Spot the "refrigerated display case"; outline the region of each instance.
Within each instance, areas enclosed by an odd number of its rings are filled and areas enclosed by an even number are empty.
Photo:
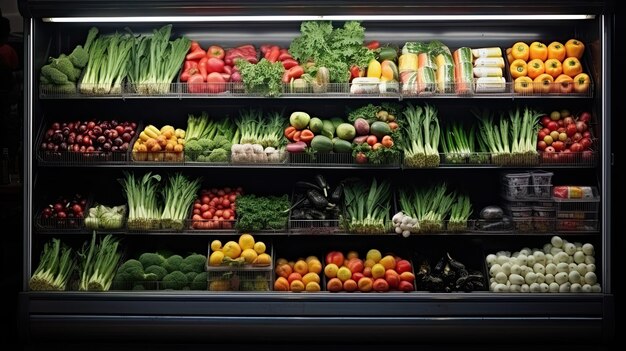
[[[386,341],[432,342],[453,337],[457,340],[488,342],[505,341],[514,331],[532,332],[534,342],[551,340],[561,332],[587,342],[612,339],[615,318],[611,279],[611,105],[611,68],[612,16],[605,1],[530,2],[506,4],[495,1],[460,2],[456,1],[422,2],[396,1],[382,3],[342,1],[239,1],[235,2],[165,1],[22,1],[18,2],[23,15],[26,52],[24,144],[24,236],[23,289],[20,295],[20,322],[23,337],[34,340],[100,338],[203,341],[239,340],[317,340],[323,334],[330,340],[339,340],[349,332],[371,333]],[[543,246],[555,233],[568,240],[594,243],[602,291],[594,293],[529,294],[519,293],[500,294],[487,291],[439,293],[416,291],[405,293],[314,293],[171,291],[43,292],[29,291],[28,281],[37,264],[43,243],[56,236],[77,248],[92,235],[80,228],[49,230],[38,225],[38,213],[47,200],[59,194],[84,193],[108,203],[124,203],[124,197],[117,181],[124,171],[166,173],[181,172],[188,176],[221,177],[220,186],[241,185],[251,194],[291,194],[294,181],[309,177],[314,170],[335,181],[356,175],[390,180],[395,187],[410,184],[426,184],[437,178],[469,193],[476,213],[486,205],[501,202],[501,172],[553,171],[553,184],[582,184],[598,187],[594,226],[581,231],[560,231],[553,227],[505,232],[473,231],[428,233],[409,236],[351,234],[338,230],[317,233],[299,229],[253,233],[272,245],[275,257],[315,254],[380,247],[390,251],[404,250],[411,257],[420,252],[436,256],[454,250],[478,266],[490,252]],[[582,95],[516,95],[510,80],[505,93],[412,95],[398,94],[353,95],[346,92],[290,94],[272,98],[243,93],[227,95],[191,94],[175,87],[166,94],[146,96],[123,90],[117,95],[50,94],[39,89],[39,72],[48,57],[71,51],[94,25],[106,33],[131,28],[134,33],[148,33],[164,24],[173,23],[173,37],[184,36],[206,45],[218,43],[229,48],[246,43],[257,45],[270,42],[286,47],[299,32],[300,22],[307,20],[331,20],[338,23],[358,19],[366,29],[366,39],[402,46],[403,42],[441,40],[451,47],[508,47],[517,41],[581,39],[587,46],[585,61],[594,85]],[[591,110],[595,120],[594,131],[598,146],[594,158],[572,163],[508,164],[440,164],[437,168],[414,169],[398,164],[372,166],[330,162],[313,163],[288,161],[274,165],[244,164],[208,164],[189,162],[134,162],[130,153],[119,158],[92,162],[79,159],[50,160],[40,153],[39,139],[49,121],[97,118],[142,121],[146,123],[184,125],[188,114],[208,109],[214,115],[234,115],[240,107],[280,108],[309,111],[312,115],[339,116],[347,109],[384,101],[435,105],[448,120],[470,119],[470,109],[485,107],[507,110],[519,104],[549,109]],[[116,233],[129,257],[144,251],[166,249],[175,252],[205,252],[211,240],[237,238],[234,231],[121,231]]]

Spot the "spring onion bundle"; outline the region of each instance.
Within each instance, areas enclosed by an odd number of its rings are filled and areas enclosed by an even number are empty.
[[[142,36],[134,39],[132,48],[128,62],[128,79],[138,93],[143,94],[167,94],[170,90],[170,84],[174,79],[184,59],[191,44],[190,40],[183,38],[178,38],[174,41],[170,41],[172,24],[157,29],[153,29],[153,36]]]
[[[406,237],[413,233],[417,233],[438,232],[444,230],[444,221],[454,208],[454,217],[455,221],[461,221],[466,212],[468,217],[471,212],[471,206],[469,199],[463,200],[462,205],[467,207],[458,208],[457,204],[460,200],[455,193],[448,193],[446,184],[443,183],[436,186],[425,189],[420,189],[412,188],[406,189],[399,194],[400,211],[392,218],[396,233],[401,234]],[[468,208],[470,213],[467,213]]]
[[[61,243],[59,239],[53,239],[44,245],[39,264],[32,276],[29,282],[29,289],[37,291],[44,291],[55,290],[62,291],[66,289],[67,283],[73,272],[75,265],[75,261],[72,256],[72,249]]]
[[[440,160],[438,149],[440,134],[440,128],[436,108],[426,104],[424,108],[409,103],[407,108],[403,112],[407,125],[403,139],[402,147],[405,155],[405,162],[408,166],[417,168],[428,167],[438,167]]]
[[[188,215],[190,207],[192,204],[200,187],[200,179],[196,179],[191,181],[181,174],[177,173],[169,178],[167,184],[162,190],[162,194],[164,202],[164,209],[161,217],[161,228],[170,228],[178,230],[182,230],[184,226],[184,222]]]
[[[210,139],[214,137],[217,130],[216,125],[214,121],[210,120],[208,115],[205,111],[200,116],[188,115],[187,128],[185,134],[185,141],[204,139]]]
[[[472,209],[469,197],[466,195],[459,195],[456,200],[456,202],[452,204],[450,213],[450,217],[447,229],[450,231],[459,231],[466,230],[468,226],[467,222],[472,212]]]
[[[485,110],[479,113],[475,111],[474,113],[479,120],[479,131],[478,140],[481,147],[487,150],[491,153],[493,162],[497,164],[506,165],[516,165],[536,162],[537,151],[535,146],[537,141],[537,128],[539,113],[526,107],[523,112],[518,108],[514,110],[510,111],[508,115],[501,114],[499,121],[494,121],[493,113]]]
[[[348,231],[355,233],[369,234],[386,233],[391,205],[390,201],[391,197],[391,187],[389,182],[385,180],[379,184],[374,178],[370,184],[360,182],[347,185],[344,188],[344,194],[346,209],[348,217],[345,222],[345,226]]]
[[[108,291],[112,283],[114,275],[121,257],[121,255],[118,251],[119,241],[111,236],[110,234],[101,239],[97,243],[95,230],[90,244],[85,243],[82,250],[78,253],[80,262],[79,269],[80,276],[79,291]]]
[[[142,178],[135,178],[134,174],[130,173],[124,172],[125,178],[119,180],[124,189],[128,204],[128,218],[127,222],[130,229],[153,229],[158,228],[159,222],[163,212],[158,203],[158,195],[157,186],[161,179],[159,175],[154,175],[150,172],[146,173]]]
[[[86,94],[117,94],[121,93],[122,82],[127,74],[127,61],[135,39],[129,34],[124,35],[117,33],[100,37],[94,40],[89,50],[89,59],[80,86],[80,92]]]

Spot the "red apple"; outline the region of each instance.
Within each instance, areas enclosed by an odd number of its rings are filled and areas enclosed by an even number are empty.
[[[578,121],[581,121],[587,123],[589,122],[591,118],[591,114],[589,112],[585,111],[581,113],[578,118]]]
[[[537,146],[539,150],[543,151],[548,146],[545,141],[541,140],[539,141]]]
[[[555,141],[554,141],[551,146],[558,152],[564,150],[565,146],[564,142],[559,140]]]
[[[348,267],[352,273],[359,273],[363,271],[364,267],[363,261],[362,260],[357,258],[354,258],[348,261]]]
[[[558,127],[563,127],[565,124],[563,120],[561,119],[557,121],[557,124],[560,126]]]
[[[558,123],[554,121],[552,121],[548,123],[547,128],[551,131],[556,131],[558,128]]]
[[[353,273],[352,278],[352,280],[356,281],[358,284],[358,282],[361,278],[365,277],[363,273],[359,272],[355,273]]]
[[[582,133],[582,137],[587,138],[591,138],[591,133],[587,130]]]
[[[572,137],[576,134],[577,130],[576,125],[574,124],[568,124],[566,128],[566,132],[567,136]]]
[[[396,271],[392,270],[387,270],[385,274],[385,279],[391,289],[397,289],[399,285],[400,281],[400,277],[398,273]]]
[[[567,125],[574,123],[575,123],[574,119],[570,116],[568,116],[563,119],[564,124]]]
[[[548,123],[552,121],[551,120],[549,116],[543,116],[541,119],[541,123],[543,127],[547,127]]]
[[[590,139],[588,138],[582,138],[580,141],[580,143],[584,150],[588,149],[591,145],[592,143]]]
[[[339,267],[343,266],[344,261],[344,257],[342,253],[338,251],[330,251],[326,256],[326,264],[334,263],[335,264]]]
[[[395,267],[398,274],[400,274],[404,272],[411,272],[412,269],[411,264],[409,261],[405,260],[400,260],[396,262],[396,267]]]
[[[413,291],[414,289],[413,284],[407,281],[401,281],[399,284],[399,290],[402,291]]]
[[[578,132],[582,133],[587,130],[587,126],[585,122],[579,121],[576,122],[576,127]]]
[[[549,135],[542,130],[540,130],[538,134],[538,140],[542,140],[544,139],[546,135]]]
[[[550,146],[546,147],[544,151],[547,153],[554,153],[556,151],[554,147],[553,146]]]
[[[583,135],[580,133],[576,132],[572,137],[572,141],[577,142],[583,138]]]

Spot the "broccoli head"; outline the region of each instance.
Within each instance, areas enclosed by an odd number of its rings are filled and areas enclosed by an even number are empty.
[[[152,265],[145,269],[145,273],[148,274],[152,274],[156,275],[156,279],[157,281],[161,281],[164,277],[168,273],[166,269],[159,265]]]
[[[131,259],[124,263],[118,268],[115,280],[121,282],[140,282],[144,280],[145,273],[142,265],[140,261]]]
[[[203,149],[198,140],[194,139],[190,140],[185,143],[185,151],[191,153],[193,159],[193,155],[197,155],[201,153]]]
[[[228,154],[226,150],[219,148],[218,149],[214,149],[209,156],[208,159],[209,162],[227,162],[228,160]]]
[[[187,276],[183,273],[179,271],[173,271],[165,276],[163,279],[163,285],[165,289],[182,290],[187,284]]]
[[[214,142],[210,139],[200,139],[199,138],[198,143],[201,147],[201,150],[210,150],[214,148],[215,146]]]
[[[181,270],[181,266],[183,262],[183,258],[179,255],[175,255],[168,257],[163,264],[162,267],[166,269],[168,273],[171,273],[175,271],[179,271]]]
[[[186,257],[183,261],[181,265],[181,270],[183,273],[194,272],[198,273],[203,272],[206,264],[207,260],[206,256],[199,254],[193,254]]]
[[[149,267],[155,265],[160,266],[164,263],[165,259],[164,257],[157,253],[143,253],[139,258],[139,263],[140,261],[144,268],[145,267]]]
[[[206,271],[201,273],[197,274],[194,279],[190,284],[190,288],[193,290],[207,290],[207,275]]]
[[[190,272],[186,273],[186,275],[188,283],[194,282],[193,281],[197,275],[199,273],[193,272]]]

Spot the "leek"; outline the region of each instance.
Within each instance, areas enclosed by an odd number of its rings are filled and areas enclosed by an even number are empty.
[[[472,209],[469,197],[466,195],[459,195],[454,203],[452,204],[450,212],[450,218],[448,224],[448,231],[457,231],[466,230],[468,227],[467,222],[472,212]]]
[[[184,222],[188,215],[191,206],[201,185],[200,179],[196,179],[191,181],[181,174],[178,173],[173,176],[169,177],[168,181],[161,193],[165,204],[161,217],[161,228],[170,228],[178,230],[182,230],[184,226]]]
[[[379,184],[374,178],[370,184],[362,182],[346,185],[344,189],[345,204],[348,217],[344,224],[347,230],[354,233],[367,234],[379,234],[386,233],[388,229],[389,215],[391,207],[391,198],[390,183],[385,180]]]
[[[150,172],[146,173],[142,178],[135,178],[133,173],[124,172],[125,178],[119,180],[124,189],[128,204],[128,218],[127,222],[130,229],[142,229],[144,230],[157,228],[162,212],[163,212],[158,203],[158,197],[157,186],[161,179],[159,175],[154,175]]]
[[[80,275],[79,291],[108,291],[112,283],[114,275],[121,257],[121,255],[118,251],[119,241],[109,234],[97,242],[96,239],[96,233],[94,230],[91,243],[85,243],[82,250],[78,254],[80,261],[79,271]]]
[[[72,256],[72,249],[62,244],[60,240],[55,238],[44,244],[43,250],[41,255],[39,264],[29,281],[29,289],[37,291],[44,291],[55,290],[64,291],[75,267],[75,261]]]

